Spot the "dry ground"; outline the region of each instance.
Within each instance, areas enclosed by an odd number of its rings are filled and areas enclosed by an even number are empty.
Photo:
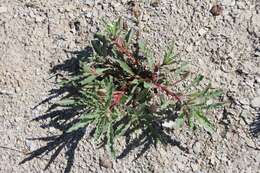
[[[209,11],[216,1],[210,0],[161,0],[158,5],[151,5],[148,0],[143,0],[140,4],[141,15],[139,24],[135,26],[154,49],[156,55],[160,56],[161,51],[170,40],[175,40],[176,50],[185,60],[189,60],[192,67],[212,80],[213,85],[224,90],[226,99],[230,100],[232,104],[220,112],[216,112],[211,118],[216,124],[218,131],[211,137],[205,133],[197,132],[192,132],[186,128],[181,131],[174,132],[173,137],[180,141],[184,147],[188,147],[188,153],[175,146],[152,148],[137,160],[133,160],[139,149],[134,150],[121,160],[110,162],[109,158],[104,149],[96,149],[93,143],[85,137],[80,141],[75,153],[74,164],[70,172],[194,172],[217,172],[252,173],[259,172],[260,166],[259,137],[252,137],[249,132],[250,125],[259,114],[260,104],[260,0],[220,0],[224,8],[223,15],[213,17]],[[41,105],[35,109],[31,109],[48,96],[50,89],[54,88],[53,80],[49,80],[51,68],[72,57],[63,50],[74,51],[80,51],[85,47],[95,31],[99,30],[101,17],[112,19],[122,16],[129,21],[134,21],[130,6],[126,0],[117,1],[101,0],[7,0],[0,0],[0,137],[0,173],[38,173],[43,171],[50,155],[40,158],[36,158],[22,165],[17,164],[25,157],[24,153],[35,150],[46,143],[27,139],[60,133],[52,127],[40,128],[45,122],[29,121],[47,111],[48,104]],[[63,172],[67,164],[67,157],[64,151],[45,172]]]

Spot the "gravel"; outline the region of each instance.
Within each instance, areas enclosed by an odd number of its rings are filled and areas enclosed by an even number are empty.
[[[260,96],[253,98],[251,102],[251,106],[255,108],[260,108]]]
[[[175,50],[182,59],[189,62],[191,70],[202,74],[211,81],[213,87],[222,89],[224,93],[223,100],[228,101],[232,104],[226,104],[225,111],[221,109],[208,116],[215,125],[216,131],[212,136],[198,129],[193,132],[187,128],[171,131],[172,138],[180,142],[180,147],[158,145],[157,148],[151,147],[139,159],[135,160],[141,148],[134,148],[124,158],[114,161],[109,159],[104,148],[96,148],[93,142],[86,136],[78,143],[71,172],[214,172],[226,172],[230,170],[234,172],[257,172],[260,168],[259,151],[256,144],[257,139],[251,139],[248,129],[259,113],[260,103],[259,91],[260,85],[260,63],[258,55],[260,48],[260,17],[258,1],[244,0],[237,1],[231,0],[221,0],[219,6],[221,11],[213,16],[211,9],[216,3],[215,1],[195,0],[182,1],[166,0],[161,0],[157,3],[151,4],[147,1],[138,2],[133,6],[126,1],[109,1],[105,0],[87,1],[36,0],[30,1],[13,0],[0,2],[0,118],[0,133],[1,137],[0,146],[0,172],[13,173],[42,172],[52,152],[41,158],[36,158],[21,165],[16,164],[26,157],[22,151],[31,151],[41,146],[46,146],[46,141],[30,141],[25,139],[43,137],[60,133],[58,129],[42,128],[46,121],[30,121],[36,117],[43,114],[48,109],[49,101],[36,109],[32,109],[49,95],[49,91],[55,87],[54,78],[50,79],[50,71],[53,66],[60,64],[74,56],[63,51],[81,51],[86,47],[95,32],[102,28],[101,17],[111,20],[121,16],[128,20],[128,26],[134,26],[140,33],[140,39],[145,38],[157,57],[161,57],[162,51],[171,40],[175,41]],[[67,165],[68,157],[65,149],[60,154],[46,172],[63,172]]]

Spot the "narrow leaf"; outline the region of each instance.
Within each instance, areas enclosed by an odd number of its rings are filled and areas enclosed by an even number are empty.
[[[179,128],[183,127],[184,123],[184,115],[182,112],[178,117],[175,122],[176,122],[176,127]]]
[[[55,103],[56,105],[65,107],[70,106],[74,106],[76,103],[76,101],[72,99],[64,99]]]
[[[90,83],[97,77],[92,75],[84,79],[80,82],[81,85],[85,85]]]
[[[198,120],[200,126],[201,126],[207,131],[211,134],[214,132],[213,126],[203,114],[202,112],[198,111],[197,111],[195,115],[196,115],[196,119]]]
[[[127,32],[127,33],[125,37],[126,44],[129,45],[132,39],[134,32],[132,28]]]
[[[69,133],[73,131],[75,131],[79,129],[87,126],[89,124],[86,122],[79,122],[75,124],[66,131]]]
[[[116,154],[114,148],[114,139],[115,141],[114,136],[114,132],[112,123],[109,123],[107,133],[106,137],[107,135],[108,144],[107,142],[107,147],[109,151],[110,152],[113,159],[114,159],[116,158]]]
[[[134,73],[131,69],[124,61],[117,59],[114,60],[118,63],[119,63],[120,67],[126,72],[132,75],[134,75]]]

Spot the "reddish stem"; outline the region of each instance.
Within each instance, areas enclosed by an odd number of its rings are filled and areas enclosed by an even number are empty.
[[[130,60],[134,63],[133,64],[137,65],[139,64],[137,60],[134,58],[133,54],[129,51],[127,47],[125,47],[123,40],[120,38],[116,38],[113,43],[115,44],[119,52],[126,55],[129,59]]]
[[[169,90],[166,86],[163,85],[158,83],[154,83],[155,88],[157,88],[165,92],[167,96],[168,95],[174,97],[176,100],[181,101],[178,95],[177,95],[173,92]]]
[[[169,90],[166,86],[163,85],[158,83],[153,83],[156,81],[157,81],[158,76],[157,73],[159,69],[159,63],[155,65],[154,71],[152,75],[152,79],[150,79],[155,87],[156,88],[160,89],[160,90],[165,92],[167,96],[168,95],[174,97],[176,100],[181,101],[178,95],[177,95],[173,92]],[[126,55],[129,59],[129,60],[133,62],[133,64],[137,65],[139,64],[137,60],[134,58],[133,54],[129,51],[127,47],[125,47],[123,40],[120,38],[116,38],[113,43],[115,44],[119,52]],[[114,92],[113,94],[113,102],[111,106],[111,108],[116,105],[119,104],[120,100],[124,93],[124,91],[116,91],[114,96]],[[183,79],[180,80],[175,82],[175,84],[176,84],[183,80]]]
[[[112,104],[110,106],[110,110],[112,110],[114,106],[118,105],[119,104],[124,93],[124,91],[114,91],[113,93],[113,97]]]

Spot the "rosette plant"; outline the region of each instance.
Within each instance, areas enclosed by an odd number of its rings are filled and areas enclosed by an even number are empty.
[[[160,58],[155,58],[146,44],[139,42],[133,29],[124,29],[121,18],[119,20],[111,23],[106,23],[104,32],[96,33],[93,40],[91,41],[92,53],[90,57],[81,59],[79,72],[73,74],[68,78],[61,79],[59,83],[62,87],[68,87],[73,88],[73,93],[70,93],[54,104],[55,109],[61,107],[76,108],[80,110],[80,115],[75,117],[76,121],[66,132],[71,132],[83,128],[87,128],[90,124],[93,128],[93,139],[99,144],[105,144],[114,158],[116,156],[115,147],[118,137],[123,137],[127,135],[135,138],[140,131],[143,132],[152,139],[152,143],[156,145],[158,142],[167,143],[165,129],[172,128],[166,123],[170,121],[174,122],[175,127],[181,127],[185,124],[193,129],[200,126],[210,133],[214,132],[214,128],[206,116],[208,110],[216,108],[223,104],[215,100],[221,95],[221,91],[212,88],[210,84],[203,88],[200,83],[203,79],[202,75],[189,72],[185,65],[174,53],[174,49],[171,45]],[[173,75],[170,80],[168,74]]]

